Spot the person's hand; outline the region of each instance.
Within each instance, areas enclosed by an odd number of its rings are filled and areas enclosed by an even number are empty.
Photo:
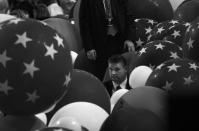
[[[135,47],[133,42],[128,40],[125,40],[124,44],[124,48],[127,48],[129,52],[131,51],[135,51]]]
[[[96,50],[92,49],[92,50],[87,51],[87,55],[88,59],[92,60],[96,60],[97,56]]]

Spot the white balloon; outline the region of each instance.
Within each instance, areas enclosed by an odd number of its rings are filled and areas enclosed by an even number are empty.
[[[64,106],[61,108],[54,114],[49,123],[49,127],[52,127],[60,118],[67,117],[74,117],[82,126],[86,128],[90,131],[99,131],[103,123],[108,116],[108,113],[103,109],[97,105],[92,103],[86,102],[75,102]]]
[[[78,55],[76,52],[72,51],[70,51],[70,52],[72,59],[72,64],[74,65],[76,59]]]
[[[112,94],[112,95],[110,99],[111,105],[112,107],[111,108],[111,112],[113,107],[114,109],[114,106],[117,102],[125,93],[129,91],[130,90],[124,89],[120,89],[118,90]]]
[[[82,131],[80,123],[78,122],[77,121],[75,118],[71,117],[63,117],[59,119],[52,125],[50,126],[55,127],[60,127],[68,129],[74,131]]]
[[[47,117],[45,113],[41,113],[34,115],[41,120],[46,126],[47,122]]]
[[[0,14],[0,23],[1,23],[7,20],[15,19],[16,17],[11,15],[5,14]]]
[[[146,66],[139,66],[137,67],[130,73],[129,82],[130,87],[134,89],[135,88],[142,86],[144,86],[149,76],[152,72],[152,69],[150,67]]]
[[[174,13],[175,12],[179,5],[184,1],[186,0],[169,0],[173,9]]]

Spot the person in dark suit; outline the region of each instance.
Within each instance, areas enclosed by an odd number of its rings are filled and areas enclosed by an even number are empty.
[[[96,74],[93,75],[95,75],[102,80],[103,77],[107,66],[107,60],[111,55],[115,54],[119,54],[123,53],[127,51],[132,51],[134,50],[134,46],[133,42],[132,42],[135,36],[135,32],[133,27],[135,26],[131,16],[128,16],[127,5],[127,0],[81,0],[80,8],[79,13],[79,20],[80,32],[82,40],[82,43],[87,55],[88,59],[94,60],[95,61],[96,69]],[[126,50],[123,48],[126,47]]]
[[[111,97],[114,92],[120,89],[131,89],[128,82],[128,66],[125,58],[121,55],[115,55],[111,56],[108,60],[108,67],[109,73],[111,80],[104,82],[104,84],[110,96]]]

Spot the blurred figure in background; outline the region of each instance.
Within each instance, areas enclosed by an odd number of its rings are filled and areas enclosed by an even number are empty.
[[[50,18],[50,14],[46,5],[44,4],[38,4],[36,7],[36,19],[39,20],[43,20],[49,18]]]
[[[8,12],[9,8],[9,4],[7,0],[0,0],[0,14],[6,14]]]
[[[130,51],[134,51],[134,45],[132,42],[135,36],[135,32],[131,30],[134,25],[132,21],[131,17],[128,16],[127,7],[127,1],[125,0],[82,0],[81,3],[80,7],[79,16],[80,32],[82,40],[88,59],[92,60],[95,62],[96,74],[95,74],[98,78],[102,80],[107,66],[107,60],[111,55],[116,54],[120,54],[124,52],[125,52],[124,47]]]
[[[111,80],[104,82],[104,84],[110,96],[112,96],[112,94],[116,91],[120,89],[131,89],[128,83],[128,66],[126,60],[123,56],[119,55],[115,55],[111,56],[108,60],[108,67],[109,73]]]

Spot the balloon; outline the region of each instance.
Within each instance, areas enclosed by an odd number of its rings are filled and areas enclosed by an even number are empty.
[[[51,27],[61,34],[63,36],[67,43],[70,50],[74,51],[78,53],[79,53],[79,52],[82,48],[81,42],[81,38],[80,35],[77,30],[74,26],[75,25],[73,25],[64,19],[60,18],[47,18],[49,19],[45,19],[44,22],[45,22]]]
[[[199,93],[199,72],[198,67],[199,69],[199,64],[192,60],[186,59],[174,59],[166,61],[165,62],[161,64],[154,70],[153,71],[149,77],[146,83],[147,86],[153,86],[169,92],[170,93],[178,95],[192,95],[194,98],[194,94],[196,97]]]
[[[147,43],[148,39],[148,37],[149,37],[152,30],[155,26],[156,24],[157,26],[158,22],[154,20],[146,18],[139,18],[141,19],[136,19],[134,20],[136,28],[136,37],[135,41],[133,41],[135,44],[135,48],[137,52],[141,47]]]
[[[8,20],[13,19],[17,18],[16,17],[11,15],[5,14],[0,14],[0,23],[1,23]]]
[[[148,41],[161,40],[167,40],[172,42],[180,46],[182,45],[185,33],[187,29],[190,25],[190,23],[179,20],[177,20],[171,19],[173,20],[168,20],[160,23],[154,27],[149,36],[150,36]]]
[[[157,116],[153,113],[147,110],[142,109],[138,109],[127,107],[123,108],[122,108],[113,113],[106,119],[101,128],[100,131],[167,131],[165,123]]]
[[[148,78],[152,71],[153,70],[149,67],[145,66],[139,66],[135,68],[130,74],[129,80],[129,84],[131,88],[136,88],[142,86],[144,86]]]
[[[41,120],[46,126],[47,123],[47,118],[46,114],[42,113],[37,114],[35,116]]]
[[[17,19],[10,20],[3,23],[2,22],[0,36],[1,39],[0,50],[0,109],[3,113],[11,115],[32,115],[43,112],[54,104],[57,103],[66,92],[68,88],[68,84],[70,81],[70,77],[72,70],[72,62],[69,50],[65,43],[67,42],[54,30],[48,26],[44,23],[31,19],[21,19],[17,18]]]
[[[71,117],[61,117],[61,118],[56,121],[56,122],[49,126],[54,127],[61,127],[76,131],[81,131],[82,129],[80,124],[75,118]]]
[[[195,20],[199,15],[198,11],[199,9],[199,1],[197,0],[191,0],[186,2],[185,2],[180,5],[177,9],[174,14],[174,19],[181,20],[187,22],[191,22]]]
[[[68,91],[65,96],[64,96],[60,102],[58,102],[54,110],[47,114],[48,117],[50,118],[57,110],[66,105],[71,103],[76,102],[82,101],[89,102],[93,103],[101,107],[108,113],[110,113],[110,97],[106,89],[101,81],[97,78],[91,74],[87,72],[81,70],[75,69],[73,69],[72,78],[71,82],[69,86],[70,87]]]
[[[183,44],[182,43],[183,53],[184,57],[189,59],[196,60],[194,61],[199,62],[199,55],[198,51],[199,47],[198,42],[199,31],[198,26],[199,18],[197,18],[193,23],[192,21],[190,28],[188,28],[186,34],[185,33]]]
[[[0,130],[3,131],[33,131],[38,129],[46,127],[45,126],[45,125],[40,119],[35,116],[14,116],[6,115],[8,116],[0,117]]]
[[[130,106],[131,107],[137,109],[144,109],[148,110],[152,112],[158,116],[163,120],[167,120],[165,119],[169,116],[167,116],[167,108],[168,110],[167,103],[167,99],[168,97],[167,92],[162,90],[155,87],[147,86],[143,86],[138,88],[132,89],[128,92],[122,96],[116,104],[112,111],[113,113],[121,108]]]
[[[183,52],[181,47],[169,41],[161,40],[155,40],[157,41],[152,41],[148,43],[142,47],[138,54],[138,58],[136,62],[136,65],[139,66],[144,65],[149,67],[153,69],[159,65],[163,62],[170,59],[182,58],[183,56]]]
[[[112,106],[111,108],[111,112],[114,106],[117,102],[125,93],[129,91],[130,90],[124,89],[120,89],[116,91],[116,93],[115,91],[111,97],[110,101]]]
[[[72,64],[74,65],[76,59],[78,55],[76,52],[72,51],[70,51],[70,52],[72,59]]]
[[[133,19],[136,18],[147,18],[155,20],[159,22],[161,22],[167,20],[172,19],[173,15],[173,10],[169,1],[170,0],[129,0],[127,4],[128,4],[127,9],[129,15],[132,15]]]
[[[53,126],[60,118],[65,117],[74,117],[81,125],[85,127],[90,131],[99,131],[100,128],[102,124],[108,116],[108,113],[100,107],[92,103],[86,102],[75,102],[64,106],[56,112],[52,118],[49,123],[49,127]]]
[[[46,128],[42,128],[38,130],[35,130],[35,131],[74,131],[69,129],[66,129],[66,128],[61,128],[61,127],[46,127]],[[74,130],[75,131],[75,130]]]

